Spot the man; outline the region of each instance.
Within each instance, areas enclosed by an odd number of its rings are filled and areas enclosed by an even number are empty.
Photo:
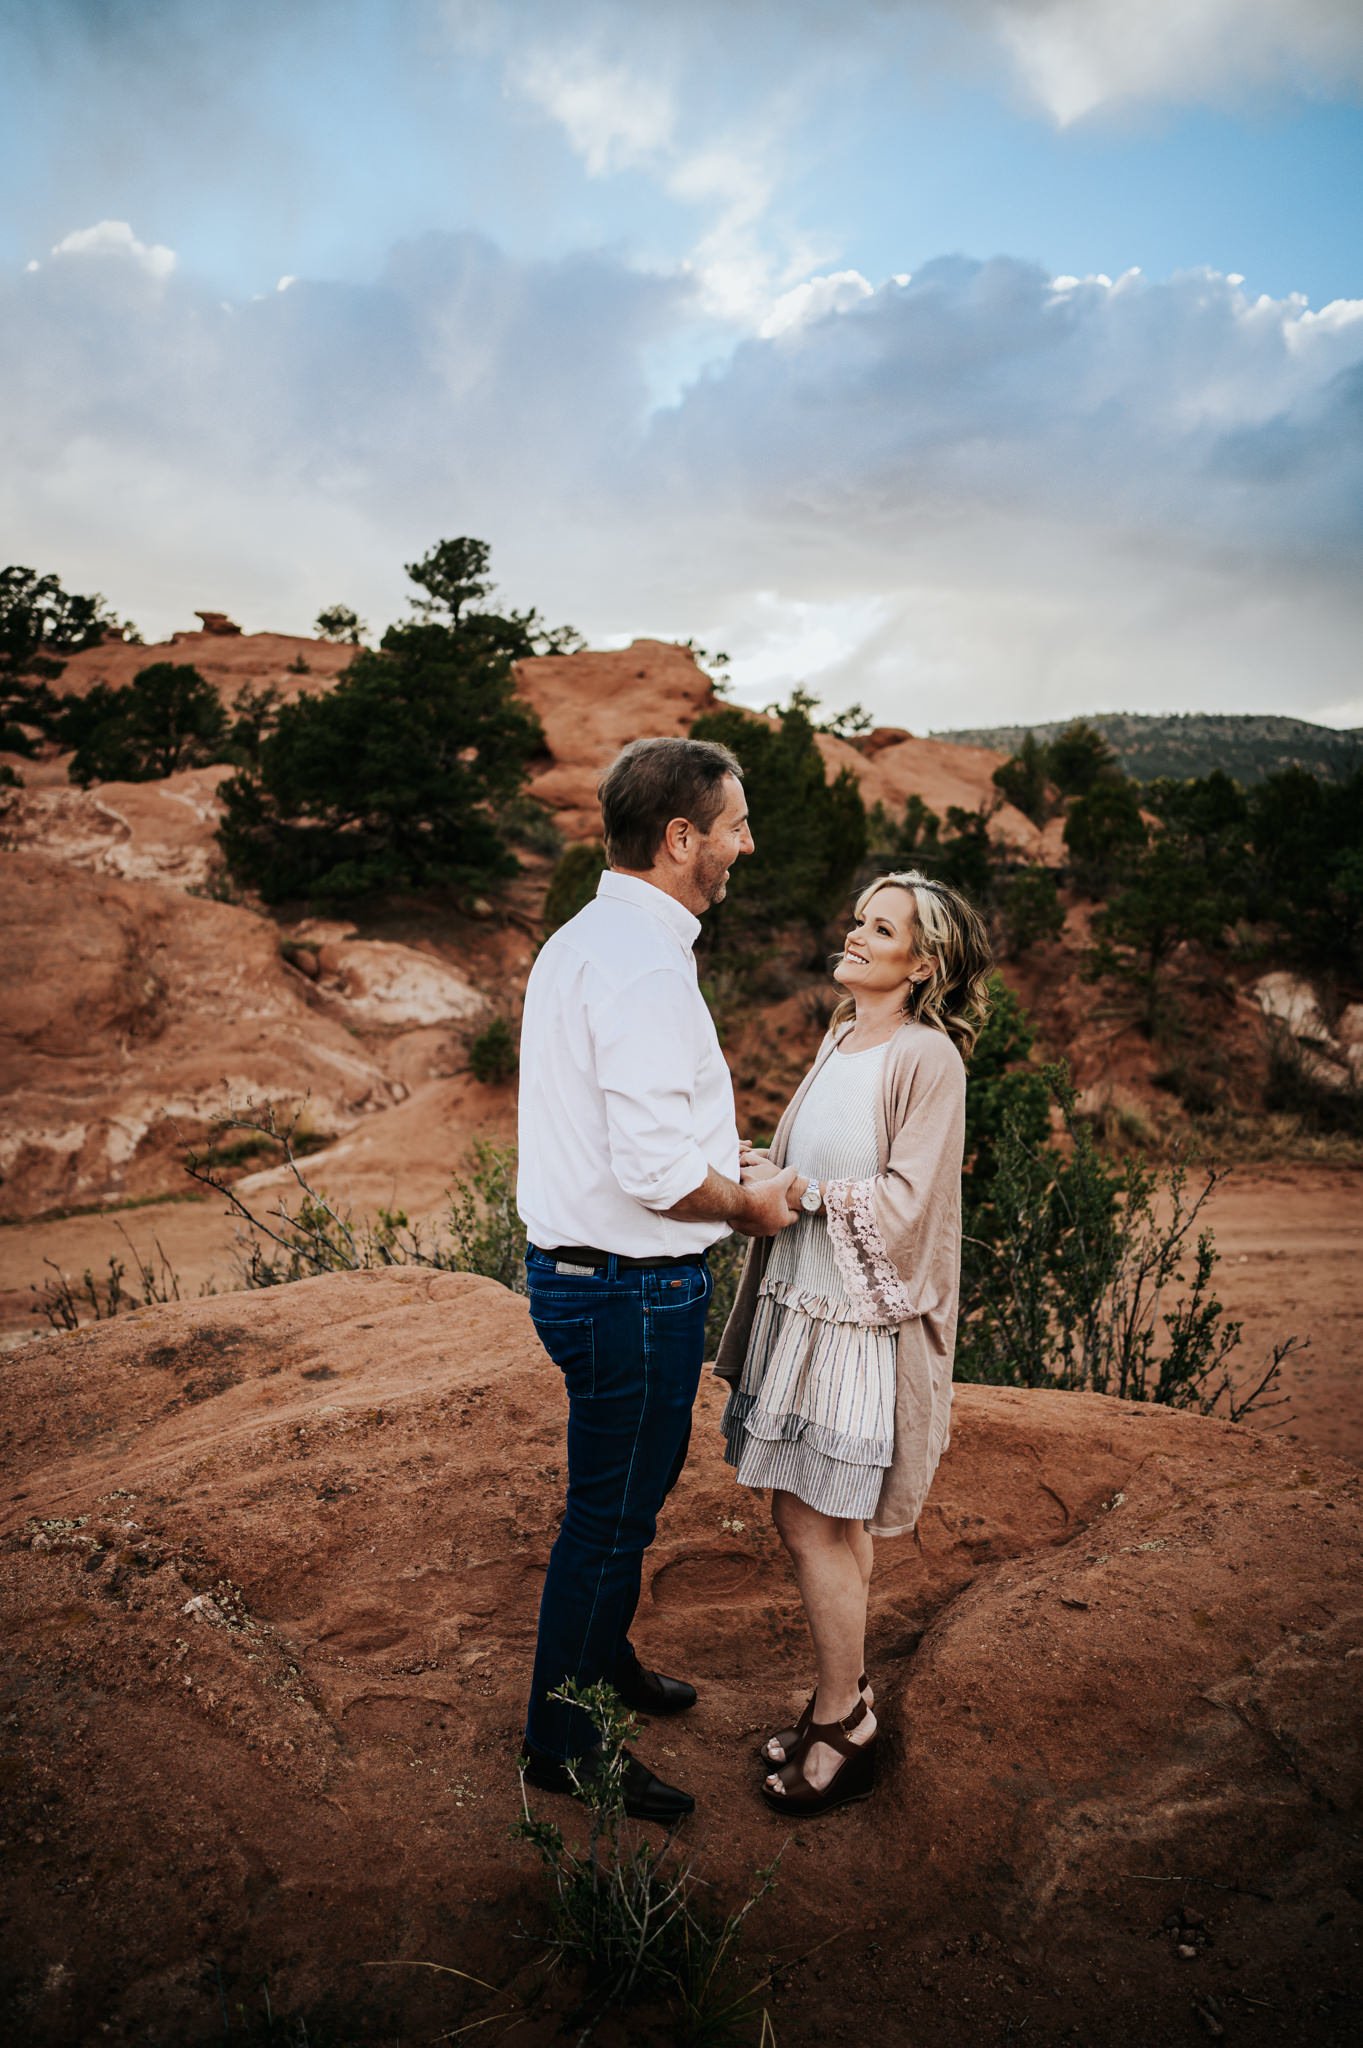
[[[571,1790],[567,1761],[588,1759],[598,1739],[586,1713],[548,1698],[567,1681],[609,1680],[629,1707],[653,1714],[678,1712],[695,1703],[694,1687],[643,1668],[629,1640],[645,1550],[686,1455],[712,1285],[705,1253],[729,1229],[770,1237],[795,1219],[788,1195],[794,1168],[750,1188],[741,1185],[732,1083],[698,984],[693,949],[702,913],[723,899],[733,860],[754,851],[738,762],[726,747],[663,737],[632,742],[609,768],[600,787],[608,865],[595,899],[545,943],[528,980],[522,1028],[518,1207],[527,1229],[530,1309],[539,1337],[564,1376],[569,1400],[567,1504],[545,1578],[526,1732],[527,1779],[544,1790]],[[628,1812],[669,1822],[694,1808],[694,1800],[629,1757],[623,1787]]]

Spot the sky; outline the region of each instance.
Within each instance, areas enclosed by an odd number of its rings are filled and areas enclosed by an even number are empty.
[[[501,600],[574,625],[596,646],[681,638],[729,655],[735,696],[762,705],[796,686],[918,732],[1111,711],[1281,711],[1339,726],[1363,725],[1363,6],[1352,0],[626,0],[10,0],[0,33],[0,554],[107,597],[150,641],[221,608],[248,629],[305,632],[323,605],[352,604],[376,633],[405,611],[405,564],[458,533],[488,540]]]

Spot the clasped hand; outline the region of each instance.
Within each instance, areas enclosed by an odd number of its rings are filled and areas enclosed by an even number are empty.
[[[770,1159],[769,1150],[742,1139],[740,1143],[740,1180],[745,1185],[758,1185],[789,1174],[790,1168],[778,1168]],[[805,1184],[797,1174],[786,1188],[787,1203],[793,1218],[801,1215],[800,1196]]]

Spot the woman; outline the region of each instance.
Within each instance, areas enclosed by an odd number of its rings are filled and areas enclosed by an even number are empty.
[[[877,1729],[863,1662],[873,1538],[912,1531],[947,1438],[958,1291],[966,1057],[986,1013],[990,947],[980,917],[957,891],[913,872],[884,875],[862,892],[834,976],[844,991],[816,1059],[781,1120],[768,1154],[744,1148],[744,1178],[761,1178],[793,1162],[801,1173],[790,1191],[803,1213],[790,1230],[751,1245],[714,1370],[732,1386],[723,1421],[727,1457],[742,1485],[772,1489],[772,1518],[794,1565],[816,1656],[817,1685],[798,1723],[768,1740],[763,1795],[773,1807],[807,1816],[870,1794]]]

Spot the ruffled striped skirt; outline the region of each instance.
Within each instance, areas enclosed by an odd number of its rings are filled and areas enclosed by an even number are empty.
[[[743,1486],[790,1491],[812,1508],[834,1517],[868,1520],[875,1512],[885,1471],[893,1457],[897,1332],[893,1327],[870,1327],[846,1320],[846,1307],[764,1289],[758,1300],[741,1377],[732,1390],[722,1420],[726,1457]]]

